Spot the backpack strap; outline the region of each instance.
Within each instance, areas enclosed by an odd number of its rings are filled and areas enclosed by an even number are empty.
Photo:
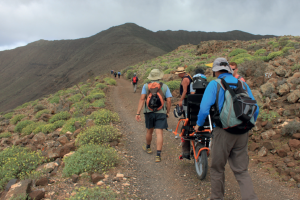
[[[222,84],[226,90],[228,90],[232,97],[233,101],[234,102],[235,102],[237,98],[235,92],[233,90],[224,79],[223,77],[221,80],[221,82]],[[238,81],[239,83],[241,82],[239,81]]]

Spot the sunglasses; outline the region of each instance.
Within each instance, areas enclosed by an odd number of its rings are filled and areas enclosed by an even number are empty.
[[[237,69],[233,69],[231,70],[235,70]]]
[[[220,66],[229,66],[228,62],[220,62]]]

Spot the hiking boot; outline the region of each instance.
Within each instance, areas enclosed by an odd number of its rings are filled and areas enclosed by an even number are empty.
[[[155,162],[161,162],[161,156],[156,156]]]
[[[182,153],[182,158],[184,158],[190,160],[191,158],[190,157],[190,153],[184,153],[186,152]]]
[[[151,148],[147,148],[147,145],[145,143],[142,147],[144,151],[145,151],[149,154],[153,153],[152,152]]]
[[[178,133],[176,136],[175,134],[175,139],[179,139],[180,137]]]

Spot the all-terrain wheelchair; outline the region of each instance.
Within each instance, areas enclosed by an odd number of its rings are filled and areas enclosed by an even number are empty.
[[[172,132],[176,135],[178,134],[184,142],[190,142],[191,148],[190,152],[190,156],[194,158],[196,172],[199,179],[203,180],[206,176],[208,168],[208,158],[210,151],[211,133],[213,129],[211,118],[210,116],[212,113],[206,118],[204,125],[204,129],[200,132],[194,130],[194,126],[196,126],[197,116],[200,109],[200,105],[207,82],[201,82],[197,85],[194,81],[193,87],[197,93],[188,95],[186,100],[187,104],[187,112],[184,117],[179,119],[176,130]],[[182,159],[182,156],[179,158]]]

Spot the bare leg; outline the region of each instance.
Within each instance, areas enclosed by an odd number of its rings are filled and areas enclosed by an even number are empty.
[[[163,130],[161,129],[156,129],[157,141],[157,150],[162,150],[163,140]]]
[[[150,128],[152,129],[147,129],[146,138],[146,144],[149,145],[150,145],[152,140],[152,136],[154,128]]]

